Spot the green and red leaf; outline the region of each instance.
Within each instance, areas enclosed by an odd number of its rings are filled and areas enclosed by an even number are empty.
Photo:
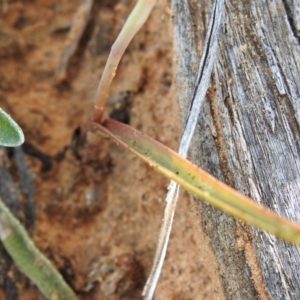
[[[233,216],[245,222],[252,224],[277,236],[295,243],[300,243],[300,226],[287,219],[280,216],[236,191],[180,156],[174,151],[148,136],[131,127],[113,120],[106,120],[100,125],[92,122],[92,129],[97,132],[101,132],[139,157],[156,170],[170,179],[175,181],[188,191]]]

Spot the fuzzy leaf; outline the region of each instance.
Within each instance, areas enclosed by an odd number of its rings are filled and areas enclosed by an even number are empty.
[[[47,258],[38,250],[26,231],[17,218],[9,210],[0,198],[0,239],[6,250],[20,270],[35,283],[46,299],[69,300],[76,300],[78,299],[73,291],[64,280],[61,275]]]
[[[21,128],[19,126],[9,115],[0,108],[0,144],[1,146],[14,147],[21,145],[24,141],[24,135]]]
[[[196,166],[187,160],[181,157],[175,152],[146,135],[131,127],[113,120],[105,120],[102,126],[93,122],[91,128],[97,132],[101,132],[129,150],[142,159],[152,167],[159,172],[178,183],[188,191],[233,216],[245,222],[252,224],[277,236],[294,243],[300,244],[300,226],[285,218],[279,216],[275,213],[244,196]]]

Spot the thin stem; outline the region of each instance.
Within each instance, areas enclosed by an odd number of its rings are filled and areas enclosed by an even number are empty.
[[[144,300],[151,300],[153,297],[163,264],[166,253],[173,221],[177,203],[178,200],[179,186],[175,181],[171,181],[166,199],[166,205],[159,234],[158,242],[157,244],[156,251],[151,270],[150,274],[144,287],[142,295]]]
[[[135,6],[123,27],[120,33],[112,47],[104,70],[101,79],[99,83],[96,97],[94,107],[94,111],[93,122],[101,123],[103,112],[111,83],[114,77],[119,63],[126,49],[133,38],[145,22],[147,19],[153,7],[157,0],[139,0]]]

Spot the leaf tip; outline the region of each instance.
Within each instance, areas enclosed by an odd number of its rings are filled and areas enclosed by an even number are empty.
[[[24,143],[25,138],[22,130],[18,124],[4,111],[0,108],[0,145],[2,146],[11,147],[15,147],[19,146]]]

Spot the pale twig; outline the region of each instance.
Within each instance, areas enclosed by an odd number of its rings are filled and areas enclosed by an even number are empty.
[[[145,22],[147,19],[156,1],[157,0],[139,0],[135,6],[127,20],[124,25],[120,33],[112,47],[107,61],[100,81],[98,86],[97,93],[95,101],[93,121],[96,122],[101,123],[102,116],[106,101],[109,91],[111,83],[115,75],[116,70],[121,59],[124,53],[130,42]]]
[[[179,186],[175,181],[171,181],[170,186],[169,184],[166,200],[166,204],[163,218],[159,234],[158,241],[150,275],[148,278],[142,294],[143,299],[152,300],[156,287],[161,271],[166,253],[173,221],[177,203],[178,198]]]
[[[193,96],[187,116],[183,133],[181,139],[178,152],[181,156],[186,157],[196,126],[198,117],[202,108],[203,104],[209,84],[212,70],[216,54],[219,30],[222,22],[224,7],[224,0],[216,0],[213,5],[203,51],[199,65]],[[170,234],[177,202],[179,185],[171,180],[166,200],[167,203],[165,209],[154,260],[151,271],[143,291],[143,300],[152,300],[160,274],[165,256]]]

